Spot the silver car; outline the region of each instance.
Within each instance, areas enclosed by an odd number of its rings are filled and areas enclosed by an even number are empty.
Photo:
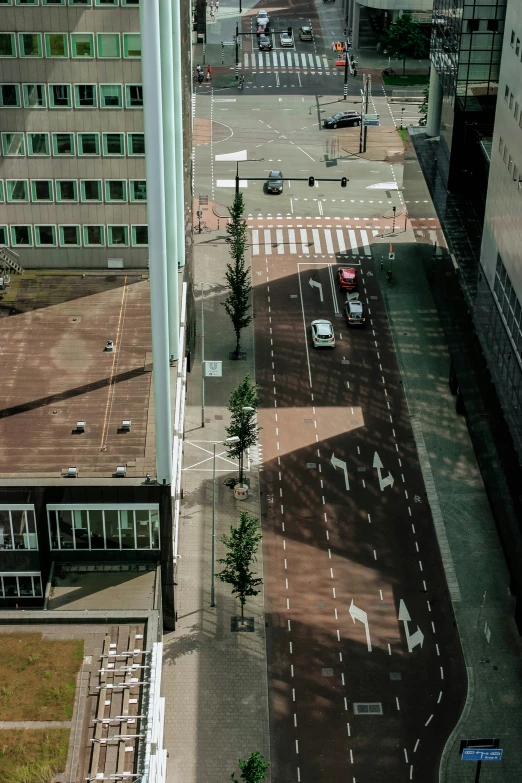
[[[330,321],[321,319],[312,321],[311,328],[312,340],[314,348],[327,347],[335,348],[335,337],[333,327]]]
[[[292,35],[287,32],[285,32],[280,34],[280,43],[281,47],[292,47],[294,46],[294,42],[293,35]]]

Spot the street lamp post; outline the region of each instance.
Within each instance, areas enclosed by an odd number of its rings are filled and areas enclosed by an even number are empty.
[[[403,127],[403,115],[405,108],[406,107],[402,107],[401,110],[401,119],[400,128],[402,131]]]
[[[236,161],[236,167],[235,188],[235,195],[238,196],[239,194],[239,161],[240,160]],[[259,158],[257,159],[246,159],[240,162],[257,162],[264,161],[264,158]]]
[[[248,412],[252,412],[256,409],[250,406],[244,406],[241,410],[240,438],[240,450],[239,473],[239,485],[242,486],[243,484],[243,465],[244,443],[244,426],[245,418],[244,414]]]
[[[235,48],[235,78],[237,81],[239,73],[239,35],[238,22],[236,22]]]
[[[216,442],[213,445],[213,468],[212,491],[212,536],[211,559],[211,601],[210,606],[215,608],[215,525],[215,490],[216,484],[215,480],[216,466]],[[225,443],[231,443],[239,441],[239,436],[232,436],[232,437],[225,439]]]

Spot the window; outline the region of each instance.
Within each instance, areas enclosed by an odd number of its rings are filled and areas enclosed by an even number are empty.
[[[35,242],[36,246],[56,246],[56,227],[53,225],[37,225],[34,227],[35,231]]]
[[[45,33],[45,53],[47,57],[69,57],[68,40],[67,35],[63,33]]]
[[[72,56],[75,58],[83,57],[92,58],[94,57],[94,34],[90,33],[71,33],[71,44]]]
[[[97,33],[97,42],[98,58],[119,58],[121,55],[120,33]]]
[[[108,6],[117,6],[118,4],[118,0],[95,0],[95,5],[103,7]]]
[[[105,198],[106,202],[124,202],[127,200],[126,193],[126,180],[105,180]]]
[[[126,108],[143,108],[143,88],[141,84],[127,84],[126,87]]]
[[[105,227],[102,225],[84,225],[84,246],[104,246],[105,242]]]
[[[56,200],[59,202],[77,202],[77,184],[76,180],[56,180],[55,186],[56,188]]]
[[[74,85],[75,105],[76,108],[93,108],[97,106],[97,97],[96,84],[81,85]]]
[[[518,37],[516,40],[515,53],[518,57],[520,53],[520,40]]]
[[[509,95],[510,92],[509,87],[507,84],[505,87],[504,100],[507,102]]]
[[[41,33],[19,33],[18,37],[20,56],[23,57],[43,57],[42,44],[42,37]]]
[[[91,5],[91,0],[69,0],[69,5],[92,6]]]
[[[3,203],[5,199],[4,198],[4,191],[3,182],[4,181],[0,180],[0,203]],[[2,244],[0,241],[0,245]]]
[[[33,202],[53,202],[53,184],[52,180],[31,180],[31,194]]]
[[[128,133],[128,156],[139,155],[145,155],[145,142],[143,133]]]
[[[24,107],[29,108],[45,108],[47,105],[45,84],[23,84],[23,93]]]
[[[124,133],[103,133],[103,154],[107,156],[113,155],[116,156],[121,156],[125,154],[124,139]]]
[[[510,44],[512,48],[514,46],[515,38],[515,33],[512,29],[511,33]]]
[[[72,104],[71,101],[71,86],[68,84],[49,84],[49,104],[51,108],[70,108]]]
[[[122,225],[110,225],[107,227],[108,233],[108,246],[128,246],[128,226]]]
[[[0,597],[11,598],[36,597],[42,597],[42,593],[41,578],[39,572],[16,573],[10,572],[0,573]]]
[[[6,181],[7,202],[25,202],[29,200],[28,181],[26,180],[7,180]]]
[[[38,5],[38,0],[15,0],[15,5]]]
[[[139,0],[121,0],[122,7],[123,6],[138,6],[139,4]]]
[[[11,243],[13,247],[22,246],[32,246],[33,243],[32,238],[32,227],[29,225],[21,225],[15,226],[11,225]]]
[[[504,145],[502,137],[499,137],[499,151],[502,155]]]
[[[104,84],[100,84],[100,108],[123,108],[122,87],[123,86],[115,84],[110,85]]]
[[[81,180],[80,183],[81,202],[89,201],[102,202],[102,185],[101,180]]]
[[[65,5],[65,0],[42,0],[42,4],[45,5]]]
[[[509,109],[511,109],[513,108],[514,98],[513,94],[511,93],[510,92],[509,103]]]
[[[7,108],[13,108],[20,107],[20,92],[18,84],[4,84],[0,84],[0,107]]]
[[[0,225],[0,246],[7,246],[8,242],[8,230],[6,225],[2,225],[1,227]]]
[[[25,151],[24,134],[22,133],[17,132],[13,133],[1,133],[2,143],[2,153],[6,156],[25,156]]]
[[[148,225],[132,225],[132,246],[148,246]]]
[[[89,549],[93,550],[116,549],[158,549],[160,544],[159,537],[159,511],[157,506],[142,504],[124,505],[108,504],[100,505],[96,504],[70,507],[48,504],[48,525],[51,550],[64,549]]]
[[[59,230],[60,246],[80,246],[80,226],[76,225],[60,225]]]
[[[78,133],[78,155],[100,155],[99,135],[98,133]]]
[[[2,32],[0,35],[0,57],[16,57],[16,51],[15,34],[8,32]]]
[[[514,111],[514,116],[518,123],[519,111],[519,103],[517,102],[515,102]]]
[[[140,33],[123,33],[123,43],[124,57],[126,58],[141,57],[141,38]]]
[[[132,202],[141,201],[145,202],[147,200],[146,187],[146,180],[130,180],[130,201]]]
[[[28,151],[28,155],[41,155],[46,156],[50,155],[49,134],[47,133],[27,133]]]
[[[75,152],[74,138],[74,134],[70,133],[52,133],[52,142],[53,154],[57,156],[74,156]]]

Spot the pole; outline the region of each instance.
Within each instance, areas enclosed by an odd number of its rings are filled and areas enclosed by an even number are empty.
[[[483,763],[479,760],[477,763],[475,779],[475,783],[479,783],[480,773],[481,767],[481,763]]]
[[[362,153],[363,149],[363,138],[364,116],[364,99],[362,96],[361,101],[361,115],[360,130],[359,149],[359,153]]]
[[[147,189],[147,217],[149,229],[149,262],[152,332],[152,346],[154,373],[154,390],[157,480],[161,484],[170,484],[172,480],[172,428],[168,331],[167,265],[163,139],[159,6],[158,0],[144,0],[140,5],[140,25],[142,40],[142,78],[144,89],[144,127],[147,146],[145,161]]]
[[[348,45],[347,39],[345,42],[346,54],[344,74],[343,98],[345,100],[347,99],[348,89],[349,62]]]
[[[215,482],[216,460],[216,445],[214,442],[213,447],[213,462],[212,507],[212,539],[211,562],[211,601],[210,606],[215,608],[215,576],[214,571],[215,565]]]
[[[242,11],[242,0],[239,0],[239,12],[241,15]]]
[[[395,230],[396,212],[396,206],[394,206],[392,207],[393,213],[393,221],[392,230],[392,234],[394,234]]]
[[[202,364],[201,371],[202,394],[201,425],[203,429],[205,425],[205,396],[204,373],[204,309],[203,288],[204,282],[201,285],[201,360]]]
[[[244,415],[243,410],[241,413],[240,439],[239,473],[239,485],[241,486],[243,483],[243,451],[244,447],[243,442]]]
[[[235,47],[235,77],[237,81],[239,72],[239,37],[238,22],[236,22],[236,26]]]
[[[172,1],[172,29],[174,81],[174,113],[175,131],[174,135],[175,151],[176,212],[177,232],[177,261],[178,267],[184,267],[186,250],[185,227],[185,190],[183,136],[183,89],[182,82],[183,76],[181,46],[182,35],[180,17],[180,4]]]
[[[400,128],[402,131],[403,127],[403,117],[404,107],[402,107],[401,110],[401,121]]]
[[[238,161],[236,161],[236,168],[235,187],[235,195],[238,196],[239,194],[239,178]]]

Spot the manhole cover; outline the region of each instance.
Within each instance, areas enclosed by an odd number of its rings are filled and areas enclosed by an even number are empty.
[[[358,467],[357,470],[358,472],[362,473],[366,472],[366,468],[364,467]]]
[[[394,681],[398,681],[402,679],[402,676],[400,672],[390,672],[390,680]]]
[[[307,468],[311,469],[315,469],[317,466],[317,464],[315,463],[307,463]]]
[[[346,365],[350,364],[350,360],[344,359],[342,360],[342,364]]]
[[[307,424],[311,424],[313,423],[313,419],[304,419],[304,423]]]
[[[326,602],[320,601],[318,602],[317,603],[317,608],[320,609],[326,609],[328,608],[328,604]]]
[[[333,669],[331,668],[322,668],[322,675],[326,677],[333,677],[334,673]]]

